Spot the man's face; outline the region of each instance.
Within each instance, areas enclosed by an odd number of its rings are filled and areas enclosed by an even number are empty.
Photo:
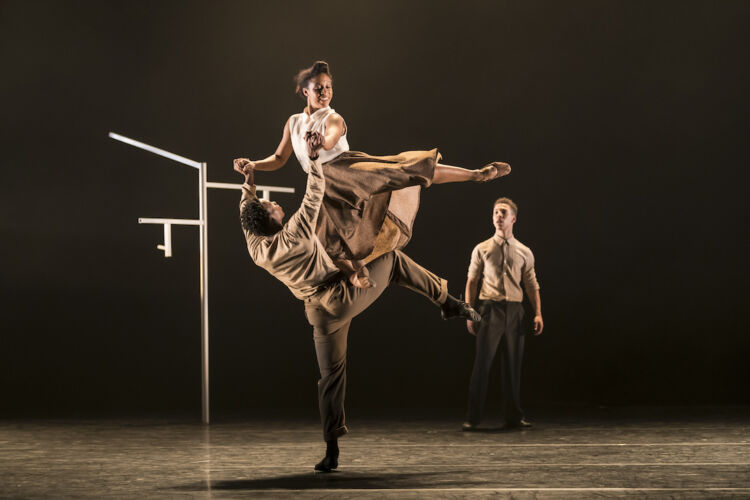
[[[280,225],[283,225],[283,218],[285,214],[281,206],[275,202],[271,201],[261,201],[262,205],[268,213],[270,218],[275,221]]]
[[[511,232],[516,219],[512,209],[507,203],[499,203],[494,206],[493,213],[493,224],[498,231],[507,232]]]

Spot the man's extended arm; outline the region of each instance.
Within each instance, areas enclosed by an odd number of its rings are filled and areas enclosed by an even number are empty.
[[[305,194],[300,207],[296,213],[292,216],[286,226],[287,230],[292,233],[298,233],[304,236],[310,237],[314,234],[318,216],[325,190],[325,181],[321,164],[317,159],[311,162]]]
[[[242,187],[242,194],[240,202],[240,212],[241,214],[245,205],[253,201],[258,201],[256,193],[256,188],[254,182],[254,174],[253,169],[248,166],[242,159],[234,159],[234,170],[244,175],[245,181]],[[249,233],[243,230],[245,232],[246,240],[249,236]]]

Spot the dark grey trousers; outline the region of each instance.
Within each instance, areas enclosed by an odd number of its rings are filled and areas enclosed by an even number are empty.
[[[444,302],[447,296],[447,282],[419,265],[399,250],[382,255],[367,266],[371,280],[375,281],[376,287],[368,289],[355,288],[346,280],[337,281],[321,292],[305,300],[305,310],[308,321],[313,327],[315,347],[321,378],[318,382],[319,405],[325,440],[336,438],[348,432],[345,422],[344,404],[346,384],[346,362],[348,330],[352,319],[362,312],[376,300],[390,283],[398,284],[425,296],[437,304]]]
[[[476,338],[476,351],[474,365],[470,382],[467,421],[476,425],[481,421],[486,400],[489,372],[499,347],[500,354],[502,410],[506,423],[515,423],[524,418],[520,403],[520,388],[521,370],[524,348],[524,338],[522,327],[524,312],[522,302],[510,302],[480,301],[478,308],[482,318]]]

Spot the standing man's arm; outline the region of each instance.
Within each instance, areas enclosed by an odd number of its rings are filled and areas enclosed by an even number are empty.
[[[543,322],[541,310],[541,305],[540,292],[538,288],[526,292],[534,311],[533,326],[533,331],[534,335],[538,335],[542,333],[543,327]]]
[[[533,334],[538,335],[542,333],[543,327],[543,322],[541,310],[540,287],[536,276],[535,267],[535,260],[533,253],[529,253],[523,269],[523,280],[525,290],[534,311],[533,326]]]
[[[469,277],[467,280],[465,290],[466,303],[470,305],[473,309],[478,295],[478,291],[480,279],[479,277]],[[467,320],[467,329],[470,334],[475,335],[477,334],[478,322],[474,322],[470,320]]]
[[[466,303],[474,307],[479,294],[479,284],[483,276],[484,262],[479,250],[479,244],[472,250],[465,291]],[[471,335],[476,335],[479,323],[467,319],[467,329]]]

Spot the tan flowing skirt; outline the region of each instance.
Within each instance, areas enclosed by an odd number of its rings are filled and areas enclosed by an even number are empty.
[[[403,248],[411,238],[413,224],[418,210],[421,188],[431,185],[436,164],[441,157],[436,148],[429,151],[410,151],[391,156],[372,156],[362,152],[348,151],[322,165],[326,181],[325,193],[317,224],[316,234],[325,247],[328,254],[335,259],[363,260],[368,262],[387,252]]]

